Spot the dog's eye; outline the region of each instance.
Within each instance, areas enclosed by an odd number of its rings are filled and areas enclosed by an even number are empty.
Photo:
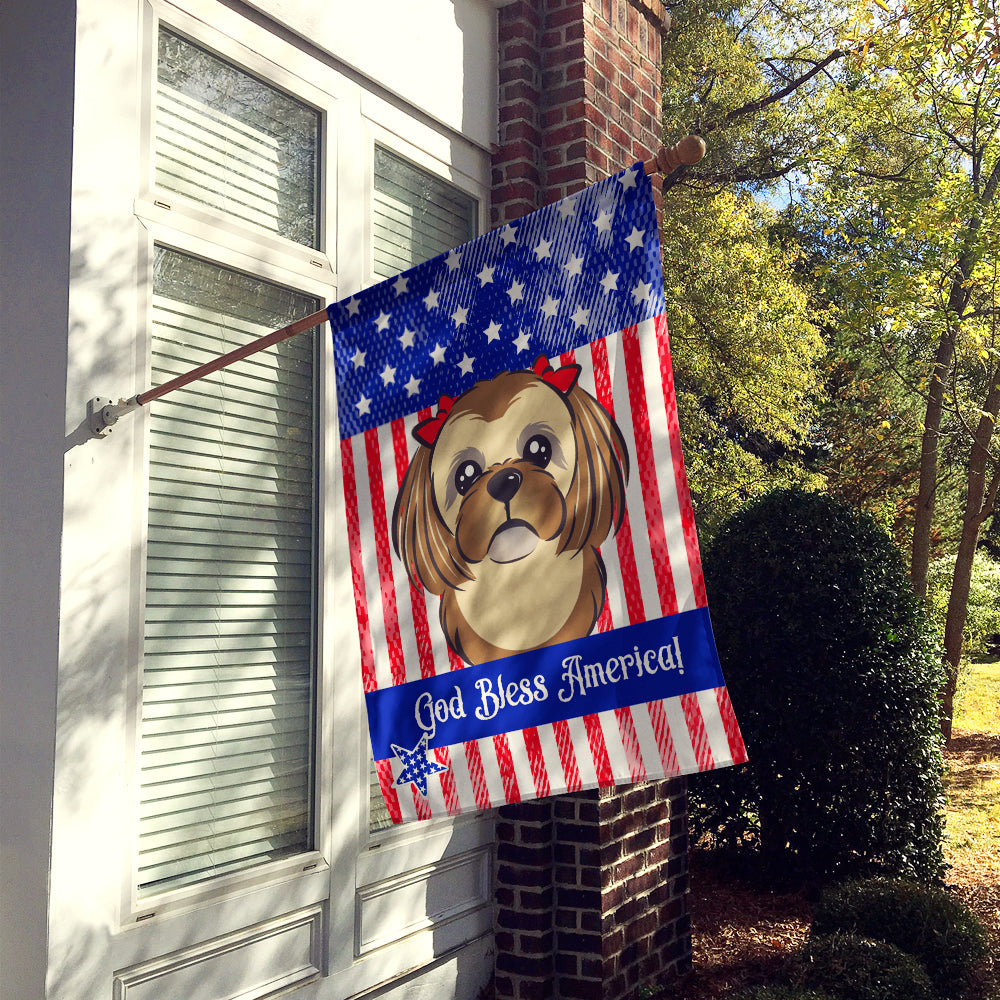
[[[523,458],[535,464],[541,468],[545,468],[549,463],[552,457],[552,445],[548,438],[541,434],[536,434],[526,442],[523,453]]]
[[[458,493],[464,496],[468,491],[481,476],[483,471],[479,464],[471,460],[466,460],[461,463],[456,470],[454,477],[455,487]]]

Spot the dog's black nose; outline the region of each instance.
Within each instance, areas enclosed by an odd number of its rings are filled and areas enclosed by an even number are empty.
[[[501,503],[508,504],[517,492],[522,482],[522,474],[516,470],[510,469],[503,469],[493,474],[487,483],[487,490],[490,496]]]

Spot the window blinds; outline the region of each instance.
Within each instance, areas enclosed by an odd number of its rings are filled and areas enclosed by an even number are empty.
[[[373,211],[373,252],[374,272],[379,279],[389,278],[477,236],[477,202],[459,189],[416,167],[384,148],[376,145]],[[373,761],[370,766],[370,828],[374,831],[392,825],[379,788]]]
[[[150,408],[150,458],[144,652],[142,679],[141,792],[138,865],[140,894],[185,885],[310,848],[314,677],[314,335],[308,332],[172,393]],[[165,248],[157,248],[154,267],[152,377],[155,385],[317,309],[315,299]]]

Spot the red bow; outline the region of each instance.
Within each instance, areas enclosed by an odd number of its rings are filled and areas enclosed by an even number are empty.
[[[454,403],[454,397],[446,395],[440,395],[437,414],[419,423],[413,430],[413,435],[423,444],[429,447],[433,445],[447,417],[450,413]]]
[[[553,369],[545,356],[539,356],[536,360],[533,367],[534,373],[563,394],[567,394],[576,383],[581,371],[581,366],[576,364],[566,365],[557,370]]]
[[[544,381],[566,395],[576,383],[581,371],[581,366],[574,364],[563,366],[555,371],[544,356],[538,356],[531,370]],[[447,395],[440,395],[437,414],[417,424],[412,433],[418,441],[428,447],[433,446],[455,402],[455,398]]]

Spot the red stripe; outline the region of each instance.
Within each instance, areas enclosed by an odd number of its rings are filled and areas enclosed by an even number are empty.
[[[355,600],[356,616],[358,621],[363,685],[366,693],[376,690],[377,682],[374,665],[374,653],[372,647],[361,546],[354,459],[351,439],[344,439],[341,443],[341,456],[352,581]]]
[[[578,791],[582,786],[574,748],[568,725],[565,721],[557,721],[552,724],[553,730],[566,784],[566,791]]]
[[[501,734],[493,737],[493,743],[496,750],[497,758],[505,794],[505,802],[510,803],[520,802],[521,797],[515,772],[507,734]]]
[[[621,526],[615,537],[625,601],[630,625],[646,621],[635,555],[630,515],[626,504]],[[614,418],[615,412],[608,360],[606,340],[602,339],[591,344],[591,355],[593,364],[597,399]]]
[[[678,609],[665,534],[665,530],[656,468],[649,428],[649,416],[646,398],[639,341],[635,327],[630,327],[621,334],[635,435],[636,458],[644,504],[646,523],[662,615],[675,614]]]
[[[655,701],[647,704],[652,725],[665,777],[672,777],[680,774],[680,770],[669,725],[662,701]]]
[[[528,754],[528,760],[535,786],[536,796],[541,799],[550,795],[550,785],[540,739],[537,728],[531,727],[524,730],[523,734]]]
[[[392,570],[381,461],[377,430],[371,429],[364,432],[373,523],[374,539],[382,603],[383,621],[391,671],[394,685],[405,683],[406,677],[395,595],[394,579]]]
[[[706,607],[708,602],[706,592],[691,498],[683,460],[666,318],[663,314],[655,317],[656,339],[660,363],[660,370],[675,481],[689,566],[697,607]]]
[[[702,714],[695,693],[689,693],[681,696],[680,701],[684,714],[699,770],[703,771],[713,769],[715,765],[708,738]]]
[[[614,709],[625,752],[631,776],[633,782],[645,780],[647,775],[632,714],[631,707]]]
[[[745,746],[728,693],[727,689],[724,685],[715,690],[716,697],[730,749],[730,754],[734,764],[744,763],[748,759]]]
[[[460,802],[455,779],[451,766],[450,756],[447,746],[434,749],[435,759],[449,770],[440,773],[446,809],[449,815],[456,815],[461,811]]]
[[[473,785],[474,798],[479,809],[493,808],[485,778],[479,746],[476,741],[467,741],[464,745],[465,755]]]
[[[583,716],[584,725],[592,753],[599,786],[604,787],[614,785],[614,778],[599,717],[595,712]]]
[[[386,759],[376,762],[376,770],[379,780],[380,787],[391,821],[395,824],[401,823],[402,815],[397,792],[392,773],[390,760]]]

